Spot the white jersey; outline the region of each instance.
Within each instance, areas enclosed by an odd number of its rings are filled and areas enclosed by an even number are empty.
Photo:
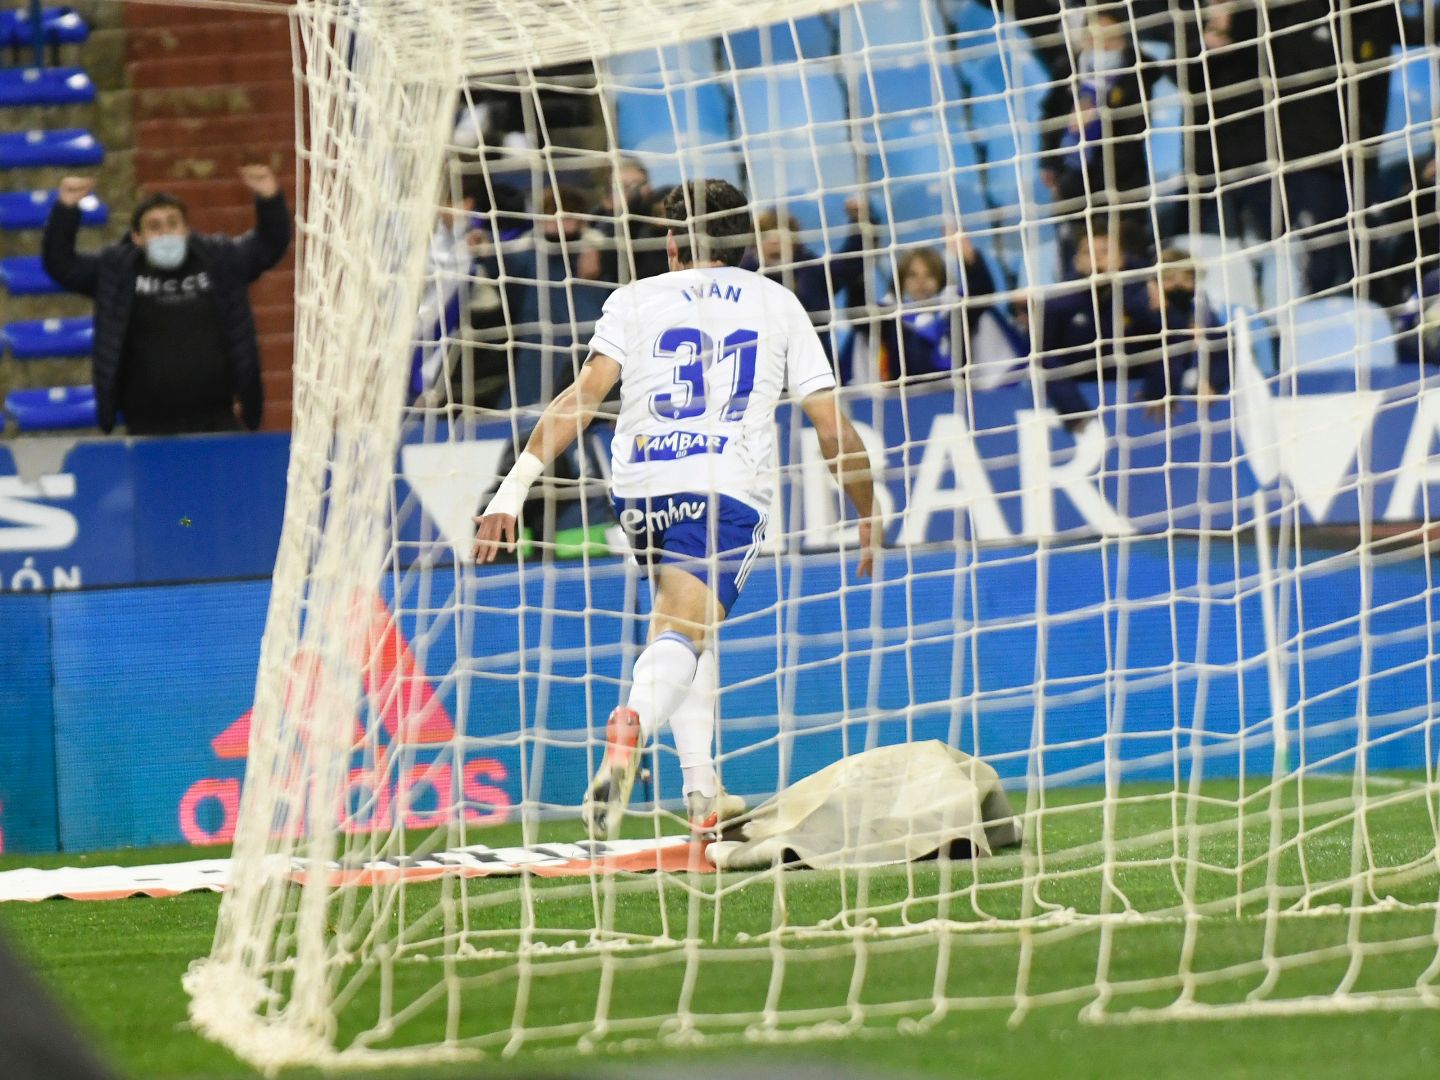
[[[794,400],[835,386],[833,372],[808,315],[792,292],[759,274],[733,267],[696,267],[637,281],[614,292],[605,304],[589,347],[622,365],[621,408],[612,445],[612,490],[617,498],[643,498],[683,493],[730,495],[765,513],[774,495],[776,405],[786,389]]]

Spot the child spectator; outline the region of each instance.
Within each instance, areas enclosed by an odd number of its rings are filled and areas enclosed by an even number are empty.
[[[944,250],[912,247],[896,263],[898,288],[893,286],[872,306],[866,290],[865,267],[868,260],[884,268],[889,260],[867,251],[874,230],[869,223],[868,208],[859,200],[851,198],[846,207],[857,229],[830,264],[830,278],[837,298],[843,295],[851,310],[859,308],[856,331],[837,360],[842,384],[866,380],[854,370],[856,345],[869,339],[868,327],[878,324],[878,350],[872,375],[881,382],[960,369],[966,362],[965,341],[986,306],[971,299],[992,296],[996,286],[988,267],[971,242],[950,225]],[[877,319],[876,310],[887,312]]]
[[[963,267],[958,278],[948,270],[946,256],[934,248],[909,249],[897,263],[900,291],[898,316],[881,324],[880,379],[886,380],[947,372],[962,367],[966,361],[966,341],[984,307],[965,304],[965,297],[990,296],[995,290],[994,281],[984,261],[969,241],[952,231],[948,245]]]

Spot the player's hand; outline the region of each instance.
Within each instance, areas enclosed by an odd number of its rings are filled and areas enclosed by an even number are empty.
[[[268,166],[261,164],[251,164],[243,166],[239,169],[239,174],[242,181],[250,191],[260,198],[271,198],[278,192],[278,182],[272,169]]]
[[[496,513],[474,518],[478,528],[472,555],[475,561],[480,564],[492,563],[502,548],[508,553],[513,551],[517,534],[517,519],[512,515]]]
[[[857,578],[868,579],[873,577],[875,557],[883,534],[882,526],[878,518],[868,518],[859,521],[860,559],[857,569]]]
[[[57,191],[57,199],[61,204],[72,207],[77,205],[80,201],[92,193],[95,187],[95,181],[92,177],[67,176],[60,181]]]
[[[855,224],[867,224],[870,218],[868,201],[856,196],[850,196],[845,203],[845,209],[851,222]]]

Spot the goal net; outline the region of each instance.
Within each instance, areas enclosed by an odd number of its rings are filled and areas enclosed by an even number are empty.
[[[1094,1022],[1435,1006],[1440,963],[1432,533],[1440,401],[1430,384],[1437,319],[1435,7],[1354,0],[1046,5],[1007,0],[467,2],[463,0],[300,0],[294,6],[300,161],[294,425],[286,512],[260,666],[241,814],[212,953],[186,976],[196,1025],[260,1066],[603,1046],[627,1040],[788,1039],[935,1025],[965,1011],[1068,1007]],[[856,526],[795,403],[777,412],[777,498],[750,582],[714,642],[719,773],[750,805],[829,782],[830,844],[812,852],[788,833],[741,869],[687,842],[676,750],[667,733],[651,749],[620,842],[591,842],[578,811],[645,634],[651,592],[607,500],[613,416],[602,415],[532,493],[515,558],[478,569],[469,556],[477,515],[548,401],[575,377],[603,302],[624,283],[668,269],[659,199],[671,184],[724,177],[747,194],[757,224],[751,265],[797,292],[822,339],[876,473],[886,541],[873,581],[855,578]],[[889,772],[883,855],[862,841],[883,788],[859,764],[939,748],[971,754],[994,772]],[[953,844],[927,834],[924,811],[961,796],[980,806],[983,773],[1014,807]]]

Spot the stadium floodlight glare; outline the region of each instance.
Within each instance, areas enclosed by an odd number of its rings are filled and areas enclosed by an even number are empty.
[[[1130,20],[1130,4],[1092,4],[1078,21],[1024,20],[1003,0],[733,0],[303,0],[279,5],[294,27],[299,154],[294,409],[286,511],[261,659],[234,860],[212,950],[185,978],[196,1027],[259,1067],[437,1059],[649,1040],[800,1039],[938,1023],[966,1010],[1067,1006],[1098,1022],[1440,1006],[1440,867],[1431,506],[1434,389],[1395,353],[1434,334],[1423,289],[1412,331],[1400,303],[1431,269],[1411,195],[1433,153],[1434,7],[1383,49],[1361,57],[1350,24],[1273,0],[1247,44],[1185,5]],[[874,581],[855,580],[856,530],[798,407],[779,411],[776,503],[752,580],[714,643],[719,673],[718,764],[727,789],[756,803],[867,749],[938,741],[993,765],[1019,814],[1020,845],[882,867],[841,849],[819,869],[723,869],[693,850],[651,872],[564,845],[585,839],[578,811],[642,641],[650,591],[609,514],[603,415],[559,474],[537,484],[515,561],[476,568],[472,524],[545,403],[574,378],[607,291],[665,255],[645,189],[610,182],[639,165],[652,188],[721,176],[777,215],[759,246],[767,273],[826,296],[811,313],[852,384],[842,392],[880,479],[887,540]],[[1301,102],[1352,117],[1376,85],[1403,87],[1393,122],[1286,165],[1279,123]],[[636,791],[625,835],[658,839],[686,831],[675,749],[662,739]],[[1333,76],[1313,85],[1283,68],[1290,45],[1334,41]],[[1060,341],[1075,322],[1114,327],[1147,350]],[[890,295],[918,264],[940,288]],[[1257,165],[1225,156],[1250,121]],[[488,850],[518,847],[503,877],[487,873]],[[1350,208],[1316,220],[1316,184]],[[416,350],[441,357],[411,395]],[[690,431],[670,448],[701,460],[708,444]],[[1257,77],[1222,79],[1247,48]]]

